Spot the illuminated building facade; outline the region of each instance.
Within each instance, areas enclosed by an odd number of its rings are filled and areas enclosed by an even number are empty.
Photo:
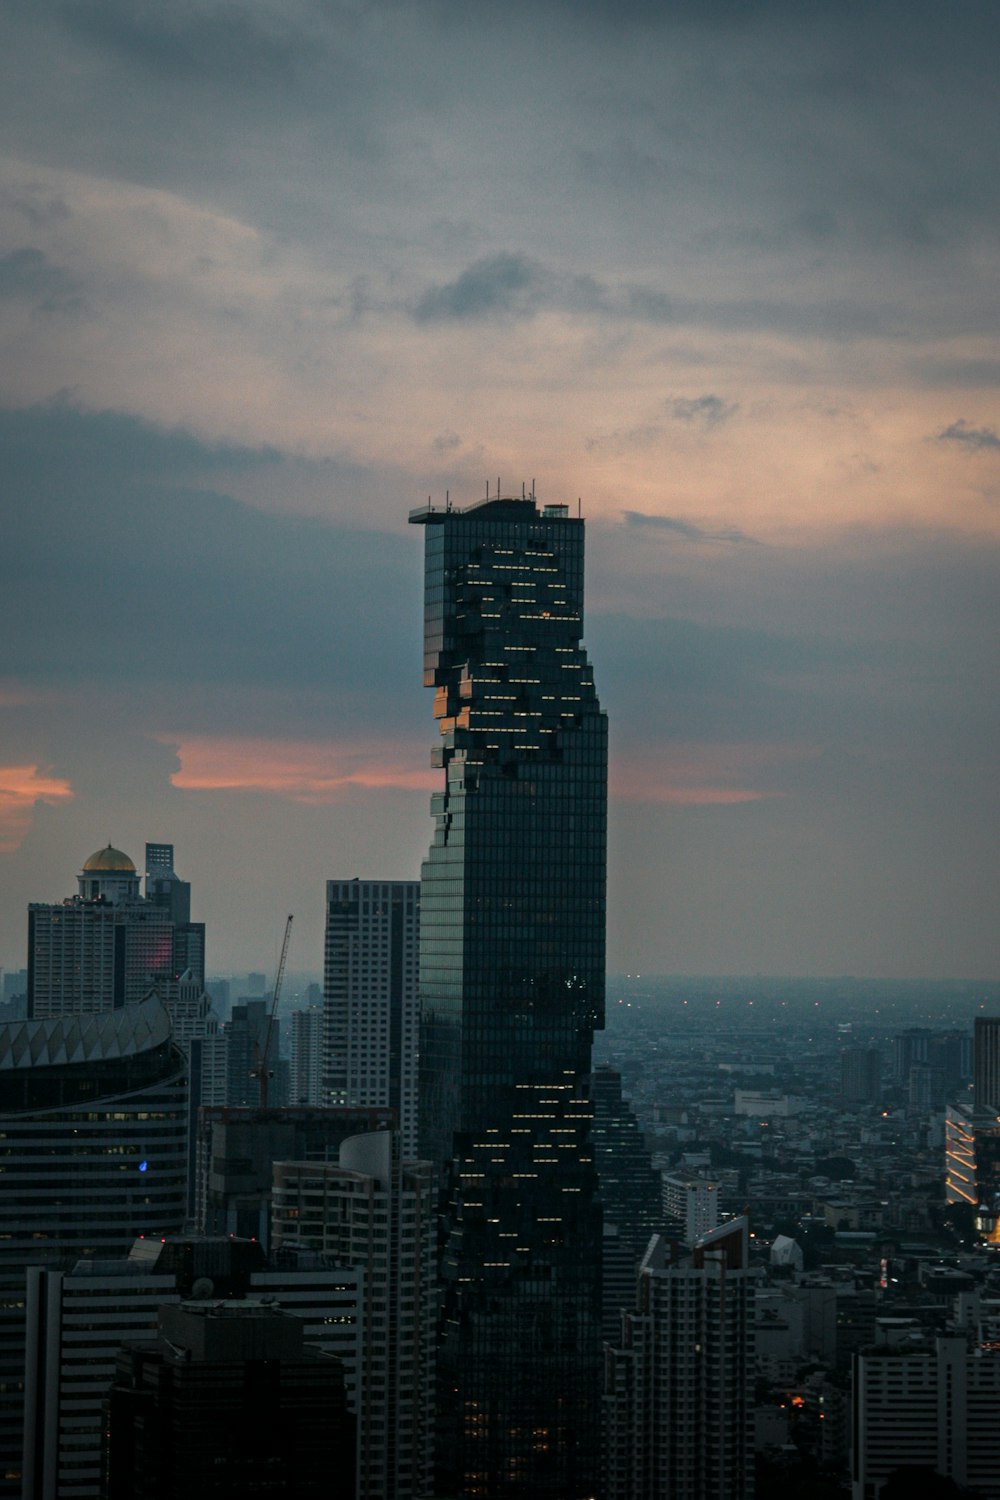
[[[409,518],[425,528],[425,685],[432,687],[441,740],[431,760],[443,770],[444,789],[431,798],[436,832],[422,871],[420,962],[421,1023],[420,1082],[421,1153],[445,1167],[445,1235],[439,1375],[438,1484],[444,1494],[580,1498],[596,1493],[600,1384],[601,1222],[591,1136],[593,1111],[589,1082],[593,1034],[604,1018],[607,730],[582,642],[584,526],[564,506],[497,498],[463,510],[422,508]]]

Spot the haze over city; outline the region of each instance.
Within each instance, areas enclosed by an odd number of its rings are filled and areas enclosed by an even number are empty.
[[[609,964],[614,971],[988,977],[999,974],[996,781],[1000,500],[996,7],[588,3],[539,0],[497,8],[256,0],[238,6],[101,3],[7,6],[0,50],[0,444],[5,487],[0,686],[0,965],[24,965],[26,903],[70,896],[84,858],[109,840],[140,864],[145,840],[170,840],[210,935],[209,969],[273,968],[286,912],[296,912],[296,968],[320,967],[324,880],[336,876],[416,877],[429,839],[431,696],[421,688],[423,558],[406,511],[423,502],[469,504],[496,490],[577,506],[588,521],[587,646],[611,725]]]

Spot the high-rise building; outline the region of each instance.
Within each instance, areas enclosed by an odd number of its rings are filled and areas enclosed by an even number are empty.
[[[995,1347],[975,1347],[963,1332],[893,1347],[883,1343],[855,1355],[853,1370],[852,1500],[875,1500],[889,1474],[903,1466],[918,1467],[978,1496],[1000,1495],[1000,1451],[996,1439],[1000,1418],[1000,1354]]]
[[[841,1096],[848,1103],[876,1103],[880,1097],[881,1083],[881,1053],[877,1047],[848,1047],[841,1054]]]
[[[28,1017],[38,1020],[56,1016],[97,1013],[140,1002],[155,983],[175,979],[187,969],[201,982],[204,977],[204,925],[190,923],[190,887],[173,876],[147,878],[147,898],[139,893],[139,877],[130,857],[109,844],[88,857],[78,878],[78,894],[59,903],[30,903],[28,910]]]
[[[205,984],[205,924],[191,922],[191,887],[189,882],[181,880],[174,871],[174,845],[165,843],[146,843],[145,898],[168,911],[174,927],[174,966],[177,973],[189,972],[195,981]]]
[[[0,1495],[20,1495],[26,1271],[35,1264],[59,1267],[125,1254],[137,1235],[159,1236],[179,1231],[184,1225],[185,1203],[188,1084],[184,1059],[172,1040],[167,1011],[154,998],[112,1013],[18,1022],[0,1028],[0,1181],[3,1193],[3,1233],[0,1239]]]
[[[94,1261],[83,1260],[67,1271],[35,1266],[28,1271],[27,1340],[23,1500],[61,1500],[61,1496],[93,1500],[101,1494],[101,1415],[121,1345],[147,1343],[157,1335],[159,1307],[197,1298],[202,1302],[242,1300],[278,1306],[302,1320],[307,1341],[342,1359],[346,1386],[356,1377],[360,1345],[362,1271],[335,1266],[330,1256],[293,1252],[283,1255],[281,1265],[269,1264],[260,1243],[231,1238],[156,1237],[136,1241],[127,1257]]]
[[[974,1101],[977,1112],[985,1114],[1000,1115],[1000,1017],[977,1017],[974,1026]]]
[[[681,1243],[690,1247],[703,1236],[715,1230],[719,1221],[719,1184],[683,1167],[663,1174],[662,1181],[663,1218],[671,1233],[676,1233]]]
[[[636,1312],[623,1315],[620,1345],[605,1351],[605,1500],[752,1500],[754,1481],[753,1389],[754,1377],[753,1338],[756,1272],[748,1267],[748,1221],[734,1219],[698,1241],[689,1258],[672,1265],[666,1240],[655,1236],[639,1270]]]
[[[253,1107],[260,1103],[260,1080],[254,1073],[259,1065],[274,1070],[278,1051],[278,1028],[268,1026],[269,1003],[265,1000],[246,997],[233,1005],[229,1020],[223,1023],[222,1031],[227,1043],[227,1102],[233,1106]],[[271,1102],[278,1103],[275,1092],[271,1091]]]
[[[418,987],[419,881],[374,881],[353,879],[327,881],[324,980],[324,997],[327,1103],[335,1105],[390,1106],[396,1111],[406,1156],[417,1155],[417,1071],[419,1004]]]
[[[325,1102],[323,1081],[324,1075],[323,1012],[321,1005],[292,1011],[289,1018],[291,1039],[290,1046],[290,1103],[294,1105],[320,1106]]]
[[[421,882],[421,1154],[447,1166],[439,1393],[439,1485],[447,1494],[580,1498],[596,1493],[600,1372],[601,1220],[591,1137],[590,1069],[593,1034],[604,1017],[607,728],[582,642],[584,526],[566,507],[498,497],[464,510],[421,508],[409,518],[426,529],[425,684],[432,687],[441,739],[431,761],[442,768],[444,788],[431,799],[436,828]]]
[[[196,1167],[195,1222],[200,1232],[212,1235],[232,1234],[259,1240],[266,1248],[269,1244],[274,1162],[280,1161],[338,1162],[341,1144],[351,1136],[390,1128],[394,1116],[388,1108],[321,1108],[297,1107],[237,1108],[203,1108],[200,1116]]]
[[[221,1500],[242,1500],[246,1495],[323,1500],[351,1500],[353,1492],[353,1423],[347,1409],[340,1361],[304,1343],[302,1321],[280,1310],[246,1302],[210,1302],[160,1308],[160,1337],[155,1345],[132,1346],[123,1350],[107,1406],[106,1500],[190,1500],[194,1496],[214,1496]]]
[[[621,1311],[632,1307],[638,1267],[652,1235],[663,1225],[661,1174],[653,1164],[631,1105],[623,1098],[621,1074],[604,1064],[594,1071],[592,1085],[594,1109],[593,1146],[604,1217],[602,1319],[603,1335],[607,1340],[617,1337]]]
[[[359,1268],[362,1278],[362,1340],[356,1378],[356,1412],[358,1424],[358,1500],[422,1500],[433,1493],[434,1346],[436,1305],[434,1263],[435,1236],[433,1168],[430,1163],[400,1160],[398,1131],[385,1130],[348,1139],[341,1148],[338,1163],[277,1162],[274,1169],[273,1242],[277,1255],[288,1245],[322,1250],[341,1266]]]

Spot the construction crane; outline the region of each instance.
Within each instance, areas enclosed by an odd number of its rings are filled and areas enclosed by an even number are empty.
[[[287,919],[263,1044],[258,1041],[255,1045],[255,1061],[249,1076],[258,1080],[259,1086],[259,1104],[262,1109],[267,1108],[268,1081],[274,1075],[269,1066],[270,1049],[290,940],[293,916],[289,915]]]

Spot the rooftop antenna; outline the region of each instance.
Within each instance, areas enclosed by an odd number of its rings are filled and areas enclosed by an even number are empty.
[[[582,512],[582,502],[581,497],[578,497],[578,518],[581,518]]]
[[[450,512],[450,490],[446,489],[446,511]]]
[[[500,479],[498,475],[497,495],[498,501],[500,497]]]
[[[531,497],[534,502],[535,499],[535,480],[533,477],[531,488]]]

